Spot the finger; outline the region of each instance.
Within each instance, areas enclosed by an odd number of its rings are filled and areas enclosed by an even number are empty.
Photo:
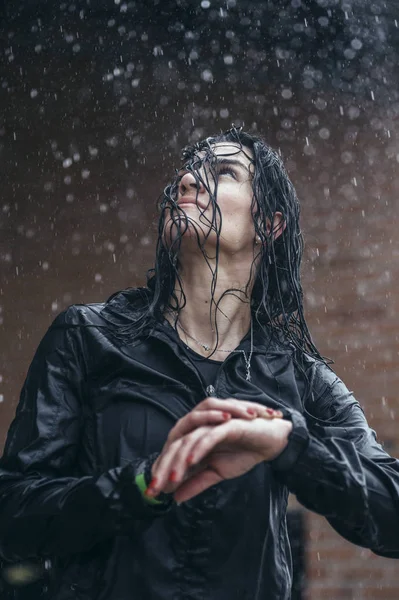
[[[225,410],[230,411],[233,417],[242,418],[242,416],[247,419],[256,417],[269,419],[276,418],[282,418],[283,414],[280,410],[276,410],[272,408],[264,406],[263,404],[257,403],[239,399],[230,398],[220,401],[224,404]]]
[[[201,426],[211,424],[213,425],[222,423],[230,419],[232,415],[228,411],[215,409],[210,410],[203,410],[199,411],[193,410],[187,415],[178,421],[177,423],[170,432],[168,436],[167,446]]]
[[[179,420],[169,433],[166,442],[163,447],[162,452],[155,461],[152,470],[154,475],[157,470],[158,470],[161,459],[165,453],[175,441],[183,437],[192,431],[203,425],[215,425],[225,422],[231,418],[231,414],[225,411],[216,410],[203,411],[198,411],[194,410]]]
[[[188,459],[193,453],[194,448],[198,445],[199,441],[208,435],[215,427],[211,427],[206,429],[197,430],[186,437],[178,452],[174,455],[169,476],[169,480],[173,482],[179,486],[186,479],[193,476],[193,468],[190,464]],[[223,425],[219,425],[218,428],[223,427]],[[198,465],[199,461],[195,464]]]
[[[184,502],[196,496],[210,487],[220,482],[222,479],[216,472],[210,469],[205,469],[183,483],[176,491],[174,495],[174,500],[178,503]]]
[[[186,459],[186,468],[191,467],[197,464],[213,451],[218,444],[225,441],[233,442],[240,437],[241,433],[240,425],[238,420],[232,421],[217,428],[214,428],[207,432],[196,440],[196,444],[191,445],[191,450]]]
[[[153,479],[150,485],[149,495],[154,497],[162,491],[169,493],[177,488],[183,479],[180,470],[178,479],[175,470],[175,466],[178,461],[178,456],[182,453],[186,456],[185,446],[191,447],[212,427],[200,427],[193,432],[174,442],[162,453],[153,469]],[[185,473],[188,469],[188,464],[185,470]]]
[[[233,398],[221,399],[210,397],[202,401],[192,412],[199,412],[205,410],[220,410],[228,412],[235,418],[240,418],[249,419],[258,417],[267,418],[273,418],[276,412],[275,410],[258,403]]]

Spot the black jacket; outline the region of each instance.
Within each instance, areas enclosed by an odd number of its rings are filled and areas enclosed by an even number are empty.
[[[245,380],[245,366],[240,353],[231,354],[221,366],[215,390],[219,398],[233,397],[259,402],[273,408],[286,406],[305,415],[311,441],[290,469],[280,470],[267,462],[258,465],[244,476],[220,483],[190,501],[164,509],[148,505],[134,481],[135,472],[147,457],[161,450],[171,426],[206,396],[203,382],[173,328],[164,323],[157,324],[149,337],[134,344],[121,344],[112,336],[110,323],[130,324],[135,317],[135,303],[141,301],[138,292],[129,289],[114,296],[107,304],[75,305],[58,316],[44,337],[30,367],[0,465],[0,553],[7,562],[39,557],[51,559],[53,577],[43,597],[59,600],[284,600],[290,598],[291,562],[285,519],[288,491],[293,492],[304,506],[325,516],[342,536],[383,556],[399,557],[399,464],[379,447],[357,401],[331,370],[320,362],[308,360],[309,390],[290,346],[280,347],[266,343],[262,333],[256,331],[250,383]],[[244,339],[241,346],[248,349],[250,339]]]

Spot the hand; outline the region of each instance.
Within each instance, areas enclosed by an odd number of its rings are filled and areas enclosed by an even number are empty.
[[[168,492],[175,491],[175,501],[180,502],[185,501],[197,495],[206,489],[225,479],[235,478],[247,472],[260,462],[277,457],[286,446],[292,424],[279,418],[256,418],[250,421],[234,417],[220,426],[205,425],[197,428],[173,443],[170,448],[161,454],[153,468],[154,482],[149,491],[151,496],[155,496],[162,491]]]
[[[157,483],[156,473],[161,460],[167,454],[169,460],[173,460],[173,456],[180,452],[181,441],[185,436],[203,426],[216,426],[227,422],[232,418],[239,418],[245,420],[253,420],[259,416],[266,419],[275,418],[280,418],[283,416],[281,411],[271,409],[257,403],[229,398],[221,400],[210,396],[200,403],[189,413],[179,420],[170,432],[160,455],[152,467],[153,478],[150,488],[153,492],[156,488],[158,493],[162,490],[155,487]],[[167,493],[174,492],[178,487],[172,482],[161,488]],[[191,469],[187,476],[199,470],[198,466]],[[150,493],[147,495],[156,495]]]

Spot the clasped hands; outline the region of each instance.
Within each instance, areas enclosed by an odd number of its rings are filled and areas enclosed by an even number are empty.
[[[146,492],[147,496],[155,498],[160,492],[173,493],[175,501],[179,503],[189,500],[222,480],[235,478],[247,472],[260,462],[273,460],[283,451],[288,442],[288,436],[292,429],[292,422],[282,419],[282,413],[257,403],[233,399],[219,399],[211,397],[204,400],[185,416],[179,420],[170,432],[161,453],[152,467],[152,480]]]

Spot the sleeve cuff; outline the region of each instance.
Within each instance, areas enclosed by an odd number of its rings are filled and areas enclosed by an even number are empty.
[[[96,480],[95,484],[115,518],[117,524],[129,521],[132,517],[140,519],[150,518],[155,516],[159,516],[169,511],[175,502],[172,494],[161,494],[155,499],[149,498],[144,493],[148,486],[149,482],[145,475],[146,471],[151,473],[152,464],[155,460],[157,455],[152,455],[144,459],[138,459],[129,463],[123,467],[117,467],[103,474]]]
[[[309,444],[310,439],[305,419],[299,412],[293,410],[283,409],[283,418],[291,421],[293,426],[288,438],[288,443],[284,450],[274,460],[270,461],[270,464],[273,469],[277,471],[287,471],[293,467],[298,460],[300,456],[306,449]]]
[[[159,455],[159,453],[154,453],[138,464],[136,468],[135,483],[141,495],[143,502],[153,507],[158,507],[158,509],[162,509],[169,508],[173,502],[173,494],[168,494],[162,493],[157,496],[157,498],[153,498],[146,495],[146,491],[148,488],[152,478],[152,467]]]

